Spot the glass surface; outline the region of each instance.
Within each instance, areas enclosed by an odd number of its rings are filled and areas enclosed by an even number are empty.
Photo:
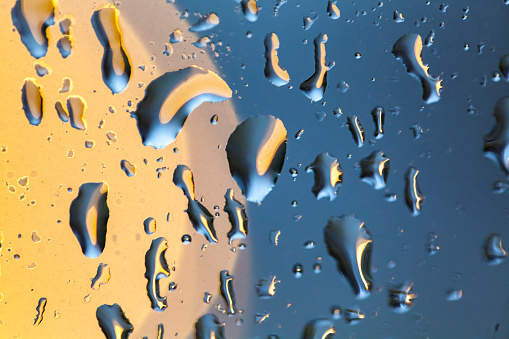
[[[506,242],[508,238],[509,108],[508,90],[509,58],[505,32],[509,29],[507,1],[348,1],[136,1],[0,0],[0,54],[2,110],[0,125],[0,179],[4,184],[0,194],[0,338],[11,338],[339,338],[509,338]]]

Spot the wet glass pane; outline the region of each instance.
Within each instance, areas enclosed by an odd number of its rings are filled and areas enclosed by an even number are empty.
[[[0,337],[5,338],[463,338],[509,338],[506,244],[508,238],[509,110],[509,49],[506,41],[508,1],[336,1],[246,0],[234,1],[164,0],[134,1],[9,0],[0,2],[1,77],[0,176],[3,186],[0,196]]]

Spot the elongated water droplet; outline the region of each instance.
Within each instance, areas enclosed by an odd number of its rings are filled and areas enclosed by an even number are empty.
[[[353,115],[348,117],[347,120],[350,132],[351,132],[354,139],[358,147],[362,147],[364,145],[365,135],[363,127],[360,122],[357,116]]]
[[[220,21],[218,15],[212,12],[206,15],[205,15],[201,18],[193,25],[189,28],[189,31],[194,32],[201,32],[209,30],[214,28],[218,25]]]
[[[127,318],[119,305],[115,303],[116,304],[110,305],[104,304],[98,307],[96,311],[96,317],[98,321],[100,327],[107,339],[127,339],[134,328],[130,322]]]
[[[509,53],[501,56],[499,63],[499,69],[502,76],[506,81],[509,81]]]
[[[87,124],[84,117],[87,106],[85,99],[80,96],[75,95],[67,97],[67,107],[69,114],[71,122],[71,126],[79,130],[86,130]]]
[[[246,20],[251,21],[249,22],[254,22],[258,20],[258,8],[256,0],[242,0],[241,3],[242,11]]]
[[[409,311],[414,305],[413,300],[418,296],[410,290],[413,288],[413,282],[407,282],[395,288],[390,288],[390,297],[389,304],[393,309],[394,312],[401,313],[405,313]]]
[[[229,275],[228,270],[223,270],[220,274],[220,288],[221,294],[225,300],[228,310],[228,314],[232,315],[237,312],[236,305],[236,301],[234,292],[233,287],[233,276]]]
[[[502,246],[502,240],[500,234],[492,233],[486,240],[484,247],[484,254],[485,258],[490,265],[497,265],[502,263],[505,259],[507,255],[506,250]]]
[[[372,117],[375,124],[375,130],[374,135],[376,139],[380,139],[383,137],[384,133],[385,111],[383,107],[381,106],[376,106],[371,112]]]
[[[360,163],[361,169],[361,174],[360,176],[362,180],[370,185],[377,190],[385,188],[386,185],[390,167],[390,161],[383,152],[379,151],[375,151],[369,156],[362,159]]]
[[[405,201],[413,216],[417,216],[420,212],[425,198],[421,192],[418,185],[417,180],[417,176],[419,172],[416,168],[412,167],[408,171],[406,175]]]
[[[258,297],[262,299],[267,299],[271,298],[275,295],[276,291],[276,284],[281,282],[277,280],[275,275],[273,275],[268,279],[260,279],[258,283],[256,285],[256,289]]]
[[[343,171],[337,159],[326,152],[323,152],[318,155],[312,164],[306,167],[306,173],[314,172],[314,185],[311,190],[318,200],[322,198],[328,197],[330,201],[334,200],[337,196],[338,191],[343,179]]]
[[[430,47],[433,43],[435,35],[435,31],[432,29],[431,29],[428,35],[425,39],[425,45],[426,47]]]
[[[275,33],[269,33],[265,38],[264,42],[265,46],[265,56],[266,60],[264,72],[266,78],[274,85],[279,87],[284,85],[288,83],[290,79],[288,72],[279,65],[279,60],[277,52],[279,48],[279,39]]]
[[[220,322],[216,315],[212,314],[213,313],[209,313],[199,318],[195,325],[196,335],[196,339],[226,339],[225,335],[225,331],[224,324]]]
[[[231,174],[242,191],[247,200],[256,203],[261,202],[272,189],[276,183],[282,169],[286,153],[287,139],[287,132],[281,120],[271,116],[258,115],[249,118],[242,122],[229,137],[226,149]]]
[[[422,39],[420,35],[414,33],[410,33],[402,36],[394,45],[392,52],[398,60],[402,62],[410,75],[421,82],[423,89],[423,99],[426,104],[434,103],[440,100],[441,80],[431,77],[428,73],[428,66],[423,64],[422,57]]]
[[[446,300],[449,301],[457,301],[461,299],[463,295],[463,291],[460,289],[458,290],[451,290],[446,293]]]
[[[305,81],[301,83],[300,88],[304,95],[312,101],[318,101],[322,99],[327,85],[327,72],[331,67],[325,65],[325,58],[326,54],[325,45],[328,39],[326,34],[321,33],[314,39],[315,53],[315,72],[310,78]]]
[[[62,57],[62,58],[66,58],[71,55],[72,49],[74,44],[74,40],[72,36],[70,35],[65,34],[59,39],[57,43],[57,47]]]
[[[509,175],[509,96],[499,99],[495,106],[494,113],[496,121],[495,125],[489,133],[484,138],[484,148],[485,156],[496,162],[508,177]]]
[[[178,165],[174,172],[173,178],[173,182],[175,185],[183,190],[184,194],[188,199],[188,207],[187,212],[194,229],[199,233],[205,236],[210,243],[217,243],[218,241],[213,223],[214,221],[214,217],[199,201],[195,200],[195,192],[193,174],[190,168],[184,165]]]
[[[328,3],[327,8],[327,12],[330,18],[334,20],[338,19],[340,16],[340,11],[337,6],[337,1],[331,0],[329,0]]]
[[[229,240],[228,244],[230,244],[236,239],[242,239],[246,238],[248,230],[248,220],[245,208],[239,201],[234,198],[233,189],[229,188],[225,195],[225,205],[224,210],[228,215],[229,220],[231,225],[231,228],[227,235]]]
[[[154,80],[147,86],[143,100],[138,105],[135,113],[137,120],[138,128],[144,145],[160,149],[165,147],[173,142],[183,127],[187,118],[192,111],[206,101],[211,102],[220,102],[232,97],[232,91],[224,81],[214,73],[195,66],[192,66],[175,71],[166,73]]]
[[[127,160],[123,159],[122,161],[121,159],[121,169],[125,172],[128,177],[132,177],[136,175],[136,165],[132,164]]]
[[[97,272],[94,278],[92,279],[91,284],[91,288],[95,290],[99,290],[101,286],[109,282],[109,281],[111,277],[110,268],[108,264],[101,263],[97,268]]]
[[[61,101],[57,101],[55,104],[55,108],[57,112],[58,116],[61,120],[64,123],[69,121],[69,115],[65,107]]]
[[[170,271],[165,257],[165,253],[168,247],[167,239],[160,237],[153,240],[150,248],[147,252],[145,258],[145,264],[146,268],[145,277],[147,279],[147,283],[146,287],[149,298],[151,302],[151,307],[156,311],[162,312],[167,306],[167,300],[166,296],[162,297],[160,294],[160,289],[159,280],[170,276]]]
[[[98,257],[104,250],[106,240],[107,224],[109,217],[109,209],[107,204],[108,184],[103,181],[98,183],[86,183],[81,185],[79,191],[78,195],[72,202],[70,208],[70,225],[73,232],[80,244],[83,254],[89,258],[93,259]]]
[[[101,66],[103,80],[107,87],[115,94],[122,92],[127,87],[131,74],[131,65],[123,44],[122,37],[119,26],[119,11],[113,5],[109,4],[104,7],[95,11],[92,17],[92,25],[98,38],[104,49],[104,53]]]
[[[45,309],[47,303],[47,299],[45,298],[40,298],[38,302],[38,304],[36,308],[37,313],[33,324],[35,326],[37,326],[42,322]]]
[[[159,325],[158,323],[157,332],[156,339],[163,339],[164,333],[164,326],[161,322]]]
[[[156,221],[154,218],[150,217],[144,220],[144,230],[147,235],[153,234],[156,230]]]
[[[22,97],[23,109],[28,120],[31,125],[37,126],[41,123],[43,115],[43,105],[42,86],[38,84],[34,78],[25,78],[22,90]]]
[[[37,0],[33,1],[27,0],[17,0],[11,12],[13,23],[20,35],[21,40],[33,58],[38,59],[46,55],[48,48],[48,40],[47,31],[48,27],[54,24],[55,4],[54,0]]]
[[[339,270],[341,274],[349,283],[358,299],[363,299],[369,296],[373,285],[370,269],[371,263],[371,255],[373,239],[370,233],[362,221],[352,216],[344,215],[338,218],[334,216],[330,218],[324,230],[324,238],[330,255],[337,261]]]
[[[345,319],[348,323],[350,325],[355,325],[365,318],[365,315],[358,310],[349,309],[345,309],[344,311]]]
[[[307,323],[303,330],[302,339],[332,339],[336,332],[334,327],[332,321],[325,319],[316,319]]]

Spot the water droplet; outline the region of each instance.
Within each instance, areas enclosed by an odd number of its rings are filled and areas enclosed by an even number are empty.
[[[156,230],[157,224],[156,226],[156,221],[154,218],[150,217],[146,219],[145,218],[143,225],[144,223],[144,230],[147,235],[153,234]]]
[[[55,106],[57,113],[62,122],[64,122],[64,123],[69,121],[69,115],[65,107],[61,101],[56,101]]]
[[[507,150],[509,146],[509,97],[504,97],[498,101],[495,107],[494,114],[496,121],[495,125],[492,129],[484,138],[484,148],[485,156],[491,159],[499,165],[506,175],[509,175],[509,154]]]
[[[192,240],[190,235],[186,234],[184,234],[181,238],[182,243],[185,245],[186,245],[190,244]]]
[[[41,123],[43,115],[43,105],[42,86],[38,84],[34,78],[25,78],[22,90],[22,97],[23,109],[28,120],[31,125],[37,126]],[[18,0],[19,3],[22,0]]]
[[[225,300],[228,308],[228,314],[232,315],[236,313],[237,311],[235,303],[236,303],[235,295],[233,289],[233,276],[229,275],[228,270],[222,270],[220,273],[220,288],[221,294]]]
[[[338,90],[342,93],[344,93],[348,91],[349,87],[349,86],[345,81],[341,81],[336,85],[338,86],[336,86]]]
[[[90,303],[92,296],[91,294],[87,294],[84,298],[84,303]]]
[[[277,119],[272,116],[257,115],[244,120],[229,137],[226,149],[231,175],[235,180],[248,201],[257,203],[261,202],[274,186],[280,174],[285,159],[287,140],[287,132],[281,120]]]
[[[297,140],[301,139],[302,135],[304,132],[303,128],[302,130],[301,128],[295,135],[295,139]]]
[[[95,276],[91,281],[91,288],[94,290],[99,290],[101,286],[108,283],[111,277],[110,268],[108,264],[100,263],[97,269],[97,272]]]
[[[509,53],[501,56],[499,63],[499,69],[502,76],[506,81],[509,81]]]
[[[333,320],[337,320],[341,318],[341,311],[339,306],[332,306],[331,309],[331,315]]]
[[[326,339],[333,338],[336,332],[334,327],[332,321],[325,319],[316,319],[311,321],[306,324],[303,330],[302,339]]]
[[[361,57],[361,53],[357,52],[356,51],[354,55],[356,59],[360,59]]]
[[[119,305],[115,303],[116,304],[110,305],[104,304],[97,308],[96,313],[96,317],[98,321],[100,327],[102,331],[105,335],[107,339],[123,339],[128,337],[134,328],[130,322],[126,317],[124,313]]]
[[[420,212],[425,198],[421,192],[418,185],[417,180],[417,176],[420,171],[413,167],[411,167],[408,171],[406,175],[405,200],[408,207],[412,213],[413,216],[417,216]]]
[[[425,45],[426,47],[430,47],[433,44],[435,36],[435,31],[432,29],[431,29],[428,35],[425,39]]]
[[[486,240],[484,247],[484,255],[487,262],[491,265],[498,265],[502,263],[507,255],[507,253],[502,246],[502,240],[500,234],[492,233]]]
[[[271,232],[270,230],[269,239],[270,243],[274,246],[278,246],[279,238],[281,231],[279,230],[272,230]]]
[[[360,177],[362,181],[367,183],[373,187],[376,190],[382,189],[386,187],[386,185],[390,167],[390,161],[383,152],[377,151],[372,153],[369,157],[364,158],[360,160],[361,172]]]
[[[143,100],[139,103],[135,113],[140,134],[144,145],[160,149],[165,147],[174,141],[184,125],[190,113],[204,102],[218,102],[226,100],[232,96],[232,91],[224,81],[214,73],[195,66],[192,66],[175,71],[166,73],[154,80],[147,86]]]
[[[80,96],[74,95],[67,98],[67,107],[69,115],[71,122],[71,126],[79,130],[86,130],[87,124],[84,118],[85,113],[87,106],[85,99]]]
[[[428,237],[428,241],[426,247],[427,252],[431,255],[435,255],[438,251],[440,248],[436,243],[438,238],[437,234],[432,232],[433,233],[429,233]]]
[[[343,171],[338,161],[338,159],[330,155],[326,151],[318,155],[313,163],[306,167],[306,173],[314,172],[315,183],[311,190],[318,200],[325,197],[328,197],[330,201],[334,200],[337,196],[338,191],[343,179]]]
[[[358,147],[362,147],[364,144],[365,139],[365,135],[363,127],[360,122],[357,116],[353,115],[354,116],[348,116],[347,120],[348,122],[349,129]]]
[[[231,228],[227,235],[228,239],[229,239],[228,244],[230,244],[236,239],[243,239],[247,237],[248,229],[248,220],[245,208],[239,201],[234,198],[233,189],[229,188],[225,195],[225,205],[224,210],[228,215],[229,220],[231,225]]]
[[[136,165],[130,163],[128,160],[124,159],[122,160],[121,161],[121,169],[125,172],[128,177],[132,177],[136,175]]]
[[[277,53],[278,48],[279,50],[279,40],[276,34],[272,32],[266,35],[264,42],[265,46],[265,56],[266,60],[264,72],[266,78],[274,85],[279,87],[284,85],[288,83],[290,79],[288,72],[282,68],[279,64],[279,59]]]
[[[33,231],[31,235],[31,238],[34,243],[39,243],[41,241],[41,237],[38,235],[37,231]]]
[[[383,107],[381,106],[375,106],[371,112],[372,117],[375,124],[375,130],[374,135],[376,139],[380,139],[383,137],[384,133],[385,111]]]
[[[257,2],[254,0],[242,0],[241,3],[242,11],[247,21],[253,22],[257,21],[258,17],[258,9]]]
[[[365,315],[358,310],[349,309],[345,309],[344,311],[345,319],[348,323],[350,325],[354,325],[358,324],[361,320],[365,318]]]
[[[79,191],[78,195],[71,204],[70,209],[70,225],[73,232],[80,244],[83,254],[89,258],[93,259],[98,257],[104,250],[106,240],[107,224],[109,217],[109,209],[107,204],[108,186],[104,181],[97,183],[86,183],[81,185]]]
[[[174,282],[170,282],[169,286],[168,289],[169,287],[169,292],[174,292],[177,288],[177,284]]]
[[[315,53],[315,72],[310,78],[300,84],[300,89],[304,95],[312,101],[318,101],[322,99],[327,85],[327,72],[332,66],[325,66],[325,58],[326,54],[325,45],[328,39],[326,34],[321,33],[314,39]]]
[[[168,306],[166,296],[162,297],[160,294],[160,279],[170,276],[170,271],[165,258],[165,253],[168,247],[168,243],[166,239],[160,236],[159,238],[152,240],[151,247],[147,252],[145,258],[145,263],[146,267],[145,278],[147,279],[147,283],[146,287],[149,299],[150,299],[152,308],[156,311],[162,312]]]
[[[201,32],[209,30],[215,28],[219,23],[219,17],[214,13],[212,12],[206,15],[205,15],[201,18],[193,25],[189,28],[189,31],[194,32]]]
[[[256,291],[259,298],[264,299],[268,299],[273,297],[276,291],[276,284],[281,282],[277,280],[275,275],[273,275],[268,279],[260,279],[258,283],[256,285]]]
[[[209,292],[204,292],[204,294],[203,301],[207,304],[209,304],[212,298],[212,294],[208,293]]]
[[[104,54],[101,65],[103,81],[110,90],[115,94],[121,93],[127,86],[131,76],[131,65],[124,46],[118,22],[120,13],[111,3],[104,7],[95,11],[92,17],[92,25],[98,38],[104,49]]]
[[[45,309],[47,303],[47,299],[45,298],[40,298],[38,302],[38,304],[36,308],[37,313],[33,324],[35,326],[37,326],[42,322]]]
[[[85,147],[87,148],[91,148],[95,145],[95,141],[91,140],[87,141],[85,141]]]
[[[225,335],[225,331],[224,324],[220,322],[216,315],[212,314],[213,313],[209,313],[199,318],[195,325],[196,333],[196,339],[226,339]]]
[[[295,278],[301,278],[303,274],[303,266],[300,264],[295,264],[293,268],[293,271]]]
[[[210,212],[199,202],[195,198],[195,191],[193,174],[190,168],[184,165],[178,165],[174,172],[173,181],[175,185],[183,190],[184,194],[188,199],[188,207],[187,212],[194,229],[199,233],[205,236],[210,243],[217,243],[218,240],[216,234],[213,223],[214,218]]]
[[[54,24],[55,4],[53,0],[45,0],[34,3],[26,3],[26,1],[21,0],[17,0],[16,3],[11,12],[13,23],[20,35],[21,41],[25,46],[33,58],[38,59],[46,55],[48,48],[48,43],[47,28]]]
[[[172,44],[181,42],[183,38],[183,36],[180,30],[178,29],[177,29],[170,33],[169,38],[170,43],[172,43]]]
[[[29,269],[35,269],[37,267],[37,263],[35,261],[33,262],[26,267]]]
[[[406,67],[409,74],[416,79],[421,81],[423,89],[423,99],[426,104],[430,104],[439,101],[440,97],[440,92],[442,87],[440,79],[431,77],[428,73],[428,66],[423,63],[421,55],[422,51],[422,39],[420,35],[414,33],[410,33],[402,36],[394,45],[392,52],[396,58],[402,62]]]
[[[397,12],[399,11],[394,11],[393,18],[393,19],[396,23],[400,23],[404,22],[404,18],[402,14],[403,13]]]
[[[303,19],[303,29],[305,30],[309,30],[313,24],[318,18],[318,15],[314,14],[316,15],[310,16],[304,16]]]
[[[217,125],[219,118],[217,115],[213,115],[210,120],[210,123],[213,125]]]
[[[463,294],[463,292],[460,288],[460,290],[451,290],[446,293],[446,300],[449,301],[457,301],[461,299]]]
[[[390,288],[390,299],[389,303],[392,308],[394,312],[401,313],[405,313],[409,311],[413,306],[413,300],[418,296],[411,291],[413,286],[413,282],[406,282],[396,288]]]
[[[330,18],[334,20],[338,19],[340,16],[340,11],[337,6],[337,1],[329,0],[328,3],[327,8],[327,12]]]
[[[51,74],[52,70],[52,69],[49,65],[42,61],[38,61],[34,63],[34,65],[36,72],[39,77],[43,77],[46,75],[47,75]]]
[[[266,320],[270,315],[271,314],[267,311],[263,311],[265,312],[260,312],[255,314],[255,321],[258,325],[259,324]]]
[[[358,299],[363,299],[369,296],[372,289],[373,285],[370,269],[371,263],[371,253],[373,240],[370,233],[362,221],[352,216],[344,215],[339,218],[331,217],[324,229],[324,236],[328,251],[331,256],[336,259],[340,273],[350,284],[354,292]]]

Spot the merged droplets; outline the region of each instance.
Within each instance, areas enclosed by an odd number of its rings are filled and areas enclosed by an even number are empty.
[[[108,5],[94,12],[92,19],[92,24],[96,34],[104,49],[104,53],[102,61],[102,72],[103,80],[107,87],[115,94],[122,92],[127,87],[131,74],[131,65],[124,47],[118,21],[119,15],[119,11],[112,5]]]
[[[168,247],[168,243],[166,239],[162,237],[153,240],[150,248],[147,252],[145,258],[145,264],[146,268],[145,277],[147,279],[147,283],[146,287],[149,299],[150,299],[152,308],[157,311],[163,311],[167,306],[167,298],[160,295],[160,289],[159,280],[163,278],[169,277],[170,273],[168,265],[165,258],[165,253]]]
[[[383,152],[379,151],[375,151],[369,156],[362,159],[360,163],[361,169],[361,174],[360,176],[362,180],[370,185],[377,190],[385,188],[386,185],[390,167],[390,161]]]
[[[48,48],[48,40],[47,31],[48,27],[54,24],[55,6],[55,2],[52,0],[17,0],[11,12],[13,23],[20,35],[21,40],[33,58],[38,59],[46,55]]]
[[[300,89],[304,95],[312,101],[318,101],[322,99],[327,85],[327,71],[332,67],[325,64],[325,58],[326,54],[325,45],[328,39],[326,34],[321,33],[314,39],[315,53],[315,72],[310,78],[300,84]]]
[[[302,339],[332,339],[336,332],[334,327],[332,321],[325,319],[316,319],[307,323],[304,328],[302,335]]]
[[[192,111],[206,101],[211,102],[220,102],[232,97],[232,92],[228,85],[221,78],[211,71],[207,71],[197,66],[192,66],[175,71],[166,73],[154,80],[147,86],[143,100],[139,103],[135,114],[137,119],[138,128],[144,145],[160,149],[165,147],[174,141],[184,125],[187,118]]]
[[[229,137],[226,150],[231,174],[242,191],[247,200],[256,203],[261,202],[272,189],[276,183],[282,169],[286,153],[287,139],[287,132],[281,120],[272,116],[259,115],[249,118],[242,122]]]
[[[394,312],[401,313],[405,313],[409,311],[413,306],[413,300],[418,296],[410,290],[413,288],[413,282],[406,282],[396,288],[390,289],[390,296],[389,305],[393,308]]]
[[[411,167],[408,171],[406,175],[405,198],[406,203],[411,212],[413,216],[417,216],[420,212],[425,198],[421,192],[418,185],[417,180],[417,176],[420,171],[413,167]]]
[[[43,115],[43,105],[42,86],[38,84],[34,78],[26,78],[22,90],[22,97],[23,109],[28,120],[31,125],[37,126],[41,123]]]
[[[486,240],[484,247],[484,256],[489,265],[497,265],[502,263],[505,259],[507,255],[506,250],[502,246],[502,240],[500,234],[492,233]]]
[[[439,101],[440,97],[441,84],[441,80],[431,77],[428,73],[428,66],[423,64],[421,53],[422,51],[422,39],[420,35],[414,33],[410,33],[402,36],[394,45],[392,52],[395,56],[398,59],[405,65],[409,74],[421,82],[423,89],[423,99],[426,104],[430,104]]]
[[[279,87],[284,85],[288,83],[290,79],[288,72],[282,68],[279,64],[279,60],[277,52],[279,48],[279,39],[275,33],[269,33],[265,38],[264,42],[265,46],[265,58],[266,60],[264,72],[266,78],[274,85]]]
[[[228,310],[228,314],[232,315],[237,312],[236,305],[236,301],[234,292],[233,287],[233,276],[231,276],[227,270],[222,270],[220,273],[220,288],[221,294],[225,300]]]
[[[324,236],[328,251],[331,256],[336,259],[340,273],[349,283],[358,299],[363,299],[369,296],[373,285],[370,269],[371,263],[371,255],[373,239],[370,233],[362,221],[352,216],[344,215],[338,218],[334,216],[330,218],[324,230]]]
[[[343,179],[343,171],[337,159],[326,152],[323,152],[318,155],[313,163],[306,167],[306,173],[314,172],[314,185],[311,190],[317,199],[328,197],[330,201],[334,200],[337,196],[338,191]]]
[[[106,240],[107,224],[109,217],[109,209],[107,204],[108,186],[104,181],[97,183],[86,183],[80,186],[78,195],[71,204],[70,209],[70,226],[80,245],[84,255],[92,259],[97,258],[104,250]]]
[[[239,201],[234,198],[233,189],[229,188],[225,195],[225,205],[224,210],[228,215],[229,220],[231,225],[231,228],[227,235],[230,244],[236,239],[242,239],[246,238],[248,230],[248,220],[245,208]]]
[[[115,303],[116,304],[110,305],[104,304],[98,307],[96,311],[96,317],[98,321],[100,327],[107,339],[127,339],[134,328],[133,326],[127,318],[119,305]]]
[[[494,113],[496,124],[488,134],[484,138],[484,148],[485,156],[497,163],[504,172],[506,176],[509,176],[509,96],[499,99],[495,106]]]
[[[208,313],[199,318],[195,325],[196,335],[195,334],[196,339],[226,339],[225,335],[224,324],[220,322],[216,315],[212,314],[213,313]]]
[[[195,198],[195,190],[193,174],[190,168],[184,165],[178,165],[174,172],[173,178],[173,182],[175,185],[183,190],[184,194],[188,199],[188,207],[187,212],[190,220],[195,230],[199,233],[205,236],[210,243],[217,243],[218,241],[213,223],[214,219],[213,215],[199,202]]]

